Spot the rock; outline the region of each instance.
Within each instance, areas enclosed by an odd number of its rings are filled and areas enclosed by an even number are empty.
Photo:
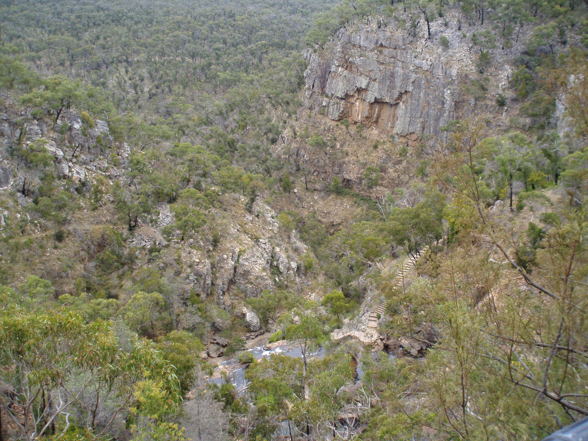
[[[212,323],[211,323],[213,330],[220,332],[226,329],[230,326],[230,321],[225,318],[216,317],[212,319]]]
[[[193,284],[193,289],[202,296],[206,297],[210,295],[212,284],[212,270],[210,261],[207,259],[196,259],[192,267],[192,273],[188,276],[188,280]]]
[[[213,284],[217,301],[220,305],[224,305],[224,295],[228,290],[230,286],[234,282],[239,255],[239,250],[235,250],[228,254],[219,255],[214,266],[215,279]]]
[[[391,338],[389,337],[384,340],[384,348],[383,348],[387,353],[392,354],[396,356],[401,356],[402,354],[402,346],[399,340],[395,338]]]
[[[208,346],[207,353],[208,357],[213,358],[215,358],[222,357],[224,353],[224,349],[222,346],[215,344],[211,344]]]
[[[259,318],[257,314],[252,310],[248,308],[244,307],[243,311],[245,323],[248,329],[252,332],[258,332],[261,328],[261,323]]]
[[[410,337],[401,337],[399,340],[403,353],[414,358],[420,358],[424,356],[425,351],[427,348],[426,344],[414,338]]]
[[[415,332],[413,336],[404,336],[397,339],[389,337],[384,340],[383,345],[383,349],[388,353],[398,356],[407,356],[415,358],[420,358],[425,356],[427,350],[439,341],[440,336],[438,331],[430,324],[421,325]]]
[[[57,164],[57,173],[59,177],[64,178],[65,178],[69,177],[70,169],[68,162],[64,161],[62,161]]]
[[[58,161],[63,159],[64,158],[64,154],[62,150],[58,148],[55,142],[51,140],[44,145],[45,149],[55,157]]]
[[[223,337],[218,336],[214,336],[211,340],[211,343],[214,344],[218,345],[222,347],[226,347],[230,344],[229,340]]]
[[[265,290],[273,288],[274,285],[271,276],[270,270],[272,259],[272,247],[268,240],[261,239],[254,242],[253,245],[242,252],[239,258],[235,273],[235,286],[239,288],[247,297],[255,297]]]
[[[174,217],[172,213],[169,205],[165,203],[161,203],[158,207],[159,212],[157,226],[160,228],[170,225],[174,221]]]
[[[70,177],[74,183],[82,183],[86,181],[86,171],[83,167],[75,165],[70,166]]]
[[[34,120],[26,124],[24,129],[25,131],[25,139],[27,142],[31,142],[36,140],[42,137],[42,133],[41,128],[38,122]],[[20,134],[16,135],[19,136]]]
[[[282,252],[280,248],[276,247],[273,251],[272,262],[274,266],[278,269],[280,273],[284,275],[287,274],[290,268],[290,263],[286,255]]]
[[[440,339],[440,333],[432,324],[426,323],[427,324],[420,325],[417,329],[415,334],[419,339],[421,341],[426,342],[428,348],[432,346],[437,343]]]
[[[10,187],[12,181],[11,177],[11,173],[9,169],[6,167],[0,166],[0,189],[2,189]]]
[[[465,94],[463,85],[476,73],[476,52],[471,50],[471,43],[459,29],[446,26],[446,19],[437,19],[432,23],[433,33],[442,33],[451,40],[450,48],[446,49],[426,38],[426,31],[422,22],[414,35],[401,28],[393,18],[389,20],[369,20],[342,28],[324,49],[306,52],[308,67],[305,73],[306,107],[316,113],[320,113],[335,121],[345,120],[367,126],[410,143],[417,143],[420,138],[446,139],[447,133],[441,129],[451,121],[469,114],[476,104]],[[496,83],[507,81],[502,74],[508,69],[507,63],[502,64],[497,60]],[[453,17],[456,22],[461,18]]]

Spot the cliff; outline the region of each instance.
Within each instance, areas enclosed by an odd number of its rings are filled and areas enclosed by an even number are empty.
[[[462,118],[477,109],[476,102],[463,90],[469,81],[478,77],[480,50],[472,41],[472,32],[480,29],[466,28],[459,13],[455,12],[431,23],[431,37],[428,38],[423,22],[410,31],[410,24],[399,20],[373,18],[342,28],[325,48],[307,53],[308,68],[305,74],[305,95],[308,108],[335,121],[345,120],[376,128],[380,131],[401,138],[443,137],[442,128],[453,120]],[[496,61],[486,75],[489,95],[504,92],[508,85],[510,70],[507,61],[519,48],[514,47],[507,49],[501,48],[491,52]]]

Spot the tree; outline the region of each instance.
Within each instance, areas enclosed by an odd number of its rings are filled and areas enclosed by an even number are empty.
[[[290,411],[294,402],[304,394],[302,370],[302,364],[300,359],[274,354],[270,358],[261,360],[251,365],[246,372],[246,377],[250,382],[249,389],[253,395],[255,404],[258,414],[258,430],[266,432],[268,437],[272,435],[280,421],[290,419]]]
[[[321,302],[322,305],[329,308],[330,312],[336,316],[339,321],[341,315],[349,312],[353,309],[354,303],[346,298],[342,291],[338,290],[334,290],[324,296]]]
[[[188,392],[193,385],[195,378],[195,371],[196,363],[200,353],[204,348],[202,342],[196,337],[185,331],[179,331],[175,330],[158,339],[158,347],[161,351],[164,358],[175,367],[175,372],[179,380],[181,392],[184,393]]]
[[[584,148],[584,149],[567,156],[564,160],[565,170],[562,174],[562,179],[563,183],[567,188],[568,193],[570,196],[570,206],[575,202],[582,204],[584,196],[588,190],[588,148]]]
[[[171,318],[164,297],[158,293],[153,293],[137,292],[131,296],[129,300],[120,311],[121,316],[131,329],[141,334],[152,338],[162,334],[165,330],[169,328]]]
[[[179,230],[181,234],[181,240],[183,241],[188,235],[193,234],[206,224],[206,216],[201,210],[182,203],[176,203],[171,206],[175,219],[173,226],[173,228]]]
[[[76,81],[72,81],[60,76],[56,76],[43,81],[43,87],[22,96],[21,101],[24,105],[36,107],[41,109],[47,113],[54,116],[54,124],[58,122],[60,116],[64,110],[69,109],[73,106],[82,106],[86,104],[85,97],[82,91],[82,85]]]
[[[165,361],[151,343],[135,339],[122,343],[112,322],[101,321],[86,323],[82,316],[74,312],[66,310],[45,313],[19,312],[15,314],[0,313],[0,360],[2,381],[10,385],[14,391],[8,400],[0,399],[0,406],[16,428],[19,439],[32,440],[45,436],[65,434],[71,426],[86,427],[95,433],[107,433],[116,418],[127,414],[135,399],[135,387],[141,379],[150,378],[157,382],[170,400],[177,403],[179,387],[171,365]]]
[[[12,89],[20,86],[24,86],[24,88],[34,87],[40,80],[36,74],[29,69],[21,62],[10,57],[1,55],[0,58],[0,88]]]
[[[309,351],[319,345],[327,336],[323,327],[323,323],[316,317],[305,313],[300,319],[298,323],[293,323],[286,328],[286,337],[290,340],[296,340],[300,348],[303,363],[302,380],[304,400],[308,400],[311,396],[307,379],[308,375],[308,361]],[[309,422],[307,422],[306,430],[308,435],[310,435],[311,427]]]
[[[440,193],[432,192],[427,194],[422,202],[420,202],[413,207],[403,208],[395,208],[389,216],[385,228],[385,230],[397,244],[405,247],[408,252],[412,253],[416,252],[425,245],[442,238],[442,217],[445,204],[443,196]]]

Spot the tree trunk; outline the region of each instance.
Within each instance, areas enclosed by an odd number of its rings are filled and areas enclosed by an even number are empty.
[[[509,206],[511,213],[513,210],[513,181],[512,177],[509,181]]]

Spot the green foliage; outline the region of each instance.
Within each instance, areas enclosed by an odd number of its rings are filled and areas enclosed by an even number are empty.
[[[280,225],[285,231],[289,232],[293,231],[296,227],[296,223],[294,219],[289,212],[281,211],[277,217],[277,219]]]
[[[490,31],[486,30],[487,31],[474,32],[472,36],[472,42],[483,49],[496,49],[496,37],[494,33]]]
[[[335,194],[340,195],[345,195],[348,191],[348,190],[344,185],[342,179],[338,176],[334,176],[329,186],[329,191],[330,191]]]
[[[370,189],[375,187],[379,185],[382,175],[382,174],[379,168],[374,166],[368,166],[363,173],[363,179],[367,188]]]
[[[280,186],[283,192],[288,193],[290,193],[294,187],[294,184],[291,179],[289,175],[284,175],[280,177]]]
[[[154,337],[164,334],[169,328],[171,318],[169,314],[167,303],[162,295],[158,293],[151,293],[137,292],[131,296],[129,300],[123,307],[120,312],[121,316],[129,328],[145,336]]]
[[[487,79],[484,78],[480,79],[471,80],[468,84],[466,84],[464,88],[466,93],[471,96],[477,101],[484,99],[487,95],[488,89]],[[479,56],[482,58],[482,55]]]
[[[342,291],[338,290],[334,290],[324,296],[321,302],[322,305],[327,307],[332,315],[333,313],[338,319],[342,315],[346,314],[350,312],[354,309],[355,305],[353,301],[351,301],[345,297]]]
[[[204,351],[204,346],[198,338],[185,331],[179,331],[175,330],[158,339],[158,347],[161,351],[163,356],[169,363],[175,367],[175,372],[180,383],[180,388],[182,393],[188,392],[193,385],[195,378],[195,365],[200,352]]]
[[[24,64],[20,61],[8,56],[0,55],[0,88],[4,88],[8,89],[21,88],[25,90],[25,91],[37,85],[40,81],[37,75]]]
[[[439,193],[432,192],[425,195],[425,199],[414,207],[402,208],[397,208],[392,211],[386,225],[386,230],[396,244],[404,247],[408,252],[416,252],[425,245],[441,238],[442,234],[442,216],[445,204],[443,196]]]
[[[175,221],[173,225],[173,229],[179,230],[181,234],[181,240],[183,241],[186,237],[195,233],[206,224],[206,215],[199,209],[180,203],[172,204],[172,213],[173,211]]]
[[[445,49],[448,49],[450,44],[449,39],[445,36],[443,35],[439,37],[439,42],[441,46]]]
[[[570,197],[570,205],[575,201],[582,200],[582,195],[586,193],[588,178],[588,148],[583,148],[585,149],[576,152],[564,158],[565,171],[562,174],[562,179]]]
[[[152,343],[136,339],[125,343],[119,339],[112,323],[101,321],[86,323],[79,314],[68,311],[47,313],[21,312],[14,314],[0,313],[0,363],[9,369],[3,369],[2,377],[5,382],[15,388],[15,403],[31,415],[33,409],[43,408],[42,416],[33,416],[29,425],[17,428],[22,439],[52,434],[48,421],[55,420],[58,431],[66,429],[64,416],[69,415],[71,424],[86,424],[83,416],[79,420],[77,415],[89,415],[91,405],[108,420],[117,413],[129,414],[129,410],[124,403],[130,403],[151,413],[152,409],[159,408],[158,412],[174,407],[179,399],[177,382],[172,367],[163,360]],[[141,384],[150,384],[157,387],[159,396],[166,397],[156,406],[147,406],[145,388]],[[75,399],[79,393],[71,387],[81,387],[93,397],[91,404]],[[60,394],[65,405],[49,407],[43,397]],[[96,403],[95,396],[99,393],[115,405],[113,410]],[[88,428],[92,430],[96,428],[93,421]]]
[[[507,98],[503,95],[502,94],[498,94],[496,98],[496,102],[497,106],[501,107],[505,107],[507,103]]]
[[[525,99],[533,93],[536,88],[536,84],[533,76],[530,70],[524,66],[515,71],[512,77],[512,84],[514,88],[519,99]]]
[[[255,361],[254,355],[250,353],[252,352],[243,352],[239,354],[238,359],[239,363],[247,365],[249,365]]]
[[[88,127],[90,128],[94,128],[95,126],[95,122],[88,112],[84,111],[83,110],[80,114],[81,119],[84,124]]]
[[[322,137],[323,136],[318,135],[314,135],[309,138],[308,143],[311,147],[325,149],[328,145],[327,141]]]
[[[556,108],[556,103],[555,99],[544,92],[538,91],[531,95],[526,103],[522,106],[521,111],[526,115],[533,118],[532,127],[544,130],[543,129],[547,128],[549,123]]]
[[[41,110],[47,114],[53,116],[55,124],[64,110],[74,107],[78,108],[83,107],[91,109],[94,113],[106,113],[109,109],[97,91],[88,87],[77,81],[73,81],[61,76],[53,76],[42,82],[42,87],[36,89],[29,93],[25,94],[21,97],[22,104],[36,108]]]
[[[482,50],[479,55],[477,66],[480,73],[483,73],[491,66],[492,62],[492,58],[489,51],[485,50]]]
[[[316,317],[305,313],[300,319],[298,323],[293,323],[287,326],[285,333],[288,340],[299,340],[302,347],[304,357],[308,349],[317,345],[324,341],[327,336],[324,329],[324,324]]]
[[[255,311],[258,315],[262,324],[266,327],[270,320],[277,320],[280,314],[289,311],[300,303],[300,299],[294,294],[290,292],[281,290],[274,291],[264,291],[259,297],[247,299],[247,302]]]
[[[45,146],[48,142],[45,138],[40,138],[25,146],[19,146],[15,147],[14,153],[25,161],[29,167],[34,168],[43,169],[48,167],[53,164],[54,158]]]

